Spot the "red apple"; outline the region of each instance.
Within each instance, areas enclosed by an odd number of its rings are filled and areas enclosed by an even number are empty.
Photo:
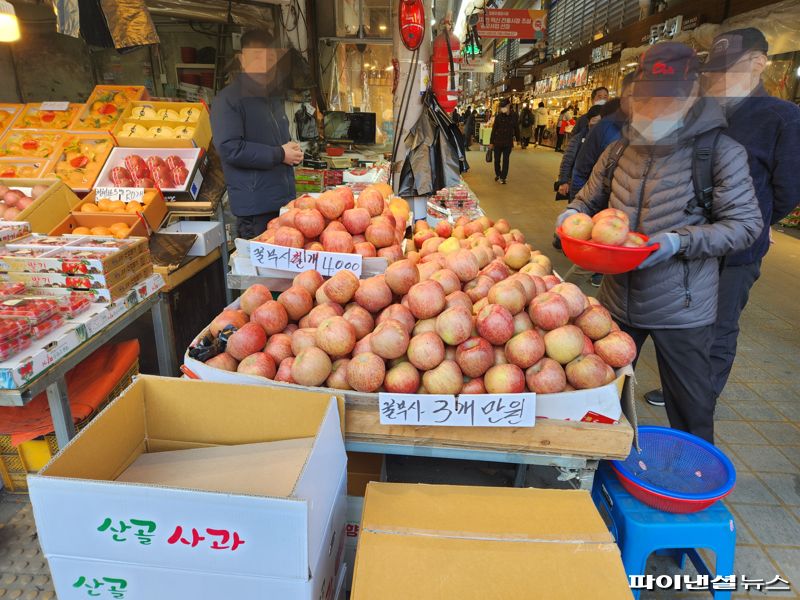
[[[580,355],[584,345],[584,335],[580,328],[573,325],[566,325],[545,333],[544,339],[547,356],[555,360],[564,366]]]
[[[214,356],[206,361],[205,364],[216,369],[234,372],[237,371],[238,361],[226,352],[224,352]]]
[[[564,234],[569,237],[581,240],[591,240],[593,224],[592,218],[588,214],[580,213],[571,215],[564,220],[561,227]]]
[[[356,343],[356,334],[355,327],[342,316],[331,316],[322,321],[316,329],[315,336],[315,341],[317,346],[328,354],[331,358],[340,358],[349,355]]]
[[[456,362],[449,360],[444,360],[435,368],[424,372],[422,379],[422,384],[428,394],[459,394],[463,385],[463,376],[461,371]]]
[[[255,310],[266,302],[273,299],[270,291],[266,286],[259,284],[254,284],[247,289],[242,295],[240,299],[240,308],[248,315],[252,315]]]
[[[596,354],[580,355],[565,366],[565,370],[568,382],[576,389],[588,389],[600,387],[606,384],[608,365]]]
[[[513,336],[505,345],[505,355],[509,363],[516,365],[522,369],[526,369],[538,362],[545,354],[545,346],[543,340],[535,330],[528,330]]]
[[[457,346],[455,359],[465,376],[476,378],[482,376],[490,367],[494,365],[495,359],[494,349],[488,341],[480,337],[472,337]]]
[[[546,330],[552,330],[567,324],[570,318],[569,307],[563,296],[551,291],[537,296],[532,300],[529,306],[529,314],[533,324]]]
[[[364,352],[354,356],[350,361],[347,367],[347,382],[354,390],[362,392],[374,392],[378,390],[383,383],[385,374],[385,365],[383,359],[371,352]]]
[[[502,364],[491,367],[484,376],[484,383],[487,393],[493,394],[522,393],[525,389],[525,374],[519,367],[513,364]]]
[[[409,345],[409,335],[405,325],[398,321],[393,319],[389,319],[379,324],[371,335],[370,343],[371,351],[378,356],[384,359],[392,359],[397,358],[405,354]]]
[[[538,394],[544,394],[559,393],[563,391],[567,383],[564,368],[557,362],[549,358],[543,358],[526,370],[526,382],[529,390]]]
[[[259,352],[264,348],[267,342],[267,338],[266,334],[261,326],[255,323],[246,323],[228,338],[226,348],[226,352],[239,361],[254,353]]]
[[[414,335],[410,341],[407,350],[408,359],[414,366],[424,372],[434,368],[440,364],[445,358],[445,347],[443,341],[434,331],[430,331]]]
[[[637,350],[636,345],[632,337],[628,334],[622,331],[613,331],[607,335],[594,343],[595,351],[598,356],[610,366],[616,368],[620,368],[628,365],[632,363],[636,357]]]
[[[418,319],[427,319],[437,316],[443,309],[446,303],[446,295],[443,288],[438,282],[431,280],[426,280],[412,286],[408,293],[409,308],[414,316]]]
[[[276,364],[271,356],[263,352],[256,352],[244,358],[238,365],[237,371],[241,373],[263,377],[271,380],[275,377],[277,370]]]
[[[471,311],[461,306],[444,310],[436,319],[436,332],[446,345],[456,346],[469,338],[473,327],[473,319]]]
[[[591,306],[575,319],[574,324],[582,329],[583,332],[592,340],[598,340],[608,335],[611,330],[612,318],[609,312],[603,306]]]
[[[297,383],[301,385],[314,387],[319,386],[327,379],[331,372],[332,364],[329,356],[322,350],[316,347],[307,347],[296,356],[291,368],[291,375],[293,380]]]
[[[407,394],[414,394],[418,389],[421,381],[419,373],[415,367],[409,362],[402,362],[388,369],[385,376],[384,385],[387,392]]]
[[[629,231],[628,223],[617,217],[606,217],[596,221],[592,230],[592,235],[591,240],[596,243],[613,246],[620,246],[626,242]]]

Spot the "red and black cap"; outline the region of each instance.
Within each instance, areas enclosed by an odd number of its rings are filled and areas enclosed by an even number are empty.
[[[701,67],[702,72],[719,72],[728,70],[744,55],[752,51],[768,54],[769,46],[765,37],[759,29],[753,28],[744,28],[727,32],[718,36],[714,40],[706,61]]]
[[[632,95],[636,97],[688,97],[698,77],[698,70],[699,62],[696,52],[685,44],[674,42],[665,42],[654,45],[639,57],[639,64],[634,76]]]

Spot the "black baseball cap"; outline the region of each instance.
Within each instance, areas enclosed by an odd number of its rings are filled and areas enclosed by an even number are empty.
[[[714,40],[706,61],[701,67],[702,72],[713,72],[726,71],[744,55],[752,50],[768,54],[769,45],[762,32],[756,28],[744,28],[727,32],[718,36]]]
[[[687,45],[676,42],[664,42],[655,45],[642,54],[639,60],[639,64],[633,79],[633,87],[632,96],[637,97],[688,97],[698,77],[698,70],[699,62],[696,52]]]

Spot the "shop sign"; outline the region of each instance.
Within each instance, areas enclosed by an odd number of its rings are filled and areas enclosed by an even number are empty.
[[[608,60],[612,57],[614,45],[613,42],[608,42],[592,49],[592,58],[591,60],[592,64],[598,63],[603,61]]]
[[[348,270],[360,277],[362,270],[362,255],[307,250],[298,248],[289,248],[266,243],[250,242],[250,257],[254,266],[258,268],[267,268],[283,271],[299,273],[311,270],[315,270],[325,277],[330,277],[340,271]]]
[[[462,72],[473,73],[493,73],[494,69],[494,64],[487,56],[475,56],[468,60],[464,59],[460,65],[460,69]]]
[[[533,74],[528,74],[524,76],[524,85],[530,85],[533,81]]]
[[[557,75],[564,72],[569,71],[569,60],[565,60],[546,68],[542,69],[541,76],[546,79],[554,75]]]
[[[427,394],[423,395],[411,394],[399,394],[380,392],[379,398],[380,424],[385,425],[482,427],[534,427],[536,418],[536,393],[502,394],[475,394],[447,395]]]
[[[477,28],[478,35],[482,38],[529,39],[542,39],[546,33],[546,17],[547,11],[541,10],[511,9],[486,9],[479,17]]]
[[[649,38],[649,44],[654,44],[660,41],[669,40],[673,38],[682,31],[682,26],[683,16],[679,15],[661,23],[651,26]]]

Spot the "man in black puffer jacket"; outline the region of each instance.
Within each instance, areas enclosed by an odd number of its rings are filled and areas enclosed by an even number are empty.
[[[719,258],[744,249],[754,242],[762,230],[762,221],[743,147],[723,134],[718,136],[712,156],[713,194],[709,215],[696,203],[692,172],[695,140],[705,132],[726,126],[722,111],[716,101],[699,97],[698,66],[695,51],[681,43],[658,43],[642,56],[633,87],[631,123],[623,130],[624,149],[614,171],[609,191],[604,184],[608,163],[621,141],[611,145],[603,154],[585,186],[559,218],[559,224],[574,211],[593,215],[607,207],[623,210],[629,218],[631,229],[645,234],[661,246],[635,271],[604,278],[599,297],[623,329],[633,337],[639,351],[649,335],[654,342],[670,425],[713,442],[714,395],[711,378],[710,351],[714,336],[719,280]]]

